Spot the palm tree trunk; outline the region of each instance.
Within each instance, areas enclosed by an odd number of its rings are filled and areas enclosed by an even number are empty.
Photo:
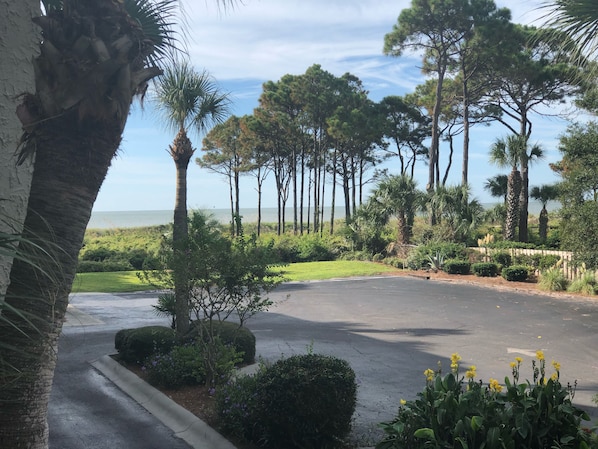
[[[6,303],[20,310],[24,315],[3,311],[3,316],[11,321],[15,327],[8,325],[4,319],[0,324],[0,342],[19,349],[15,351],[3,351],[3,376],[0,383],[0,448],[46,448],[48,444],[47,409],[56,361],[57,345],[68,303],[68,297],[76,272],[78,255],[95,199],[119,144],[125,121],[114,117],[111,122],[92,122],[80,119],[76,112],[71,111],[40,124],[36,130],[36,151],[33,176],[23,234],[24,239],[35,243],[46,253],[53,255],[57,265],[38,268],[17,259],[11,271],[10,282],[6,295]],[[6,370],[12,368],[13,375],[6,374]]]
[[[542,243],[545,243],[547,239],[548,221],[548,213],[546,208],[546,204],[544,204],[540,214],[539,217],[539,236]]]
[[[175,162],[176,168],[176,192],[174,212],[173,233],[174,268],[173,272],[173,276],[175,291],[175,304],[176,332],[178,336],[183,336],[188,332],[189,326],[189,292],[188,283],[189,273],[187,260],[188,236],[187,191],[187,172],[189,160],[187,158],[186,162],[179,160]]]

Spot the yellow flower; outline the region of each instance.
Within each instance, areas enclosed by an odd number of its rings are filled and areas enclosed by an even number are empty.
[[[426,369],[424,372],[424,376],[426,376],[426,380],[428,381],[432,381],[434,378],[435,372],[431,369]]]
[[[451,356],[451,364],[458,364],[458,363],[461,359],[460,355],[457,353],[453,353]]]
[[[538,350],[537,352],[536,350],[536,356],[539,361],[541,361],[545,359],[544,356],[544,354],[542,350]]]
[[[489,380],[489,387],[491,391],[496,392],[501,392],[503,387],[499,384],[498,380],[491,378]]]
[[[515,357],[515,361],[520,364],[521,362],[522,364],[523,359],[520,357]]]
[[[476,369],[477,369],[475,365],[471,365],[473,366],[470,366],[468,371],[466,371],[465,376],[468,379],[474,379],[476,376]]]
[[[559,371],[555,372],[551,375],[551,379],[555,382],[559,379],[559,375],[558,372]]]
[[[553,360],[552,363],[552,365],[557,372],[560,371],[561,366],[559,362]]]
[[[403,399],[402,400],[401,398],[400,403],[402,406],[406,405],[407,401]]]
[[[510,366],[512,369],[516,368],[518,364],[516,363],[518,362],[512,361],[514,362],[510,362]]]

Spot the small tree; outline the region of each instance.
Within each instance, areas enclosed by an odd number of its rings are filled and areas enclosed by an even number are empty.
[[[209,382],[216,383],[217,365],[223,349],[218,336],[218,322],[236,320],[241,328],[249,318],[259,312],[266,310],[272,303],[266,295],[276,287],[282,280],[279,275],[272,270],[272,247],[259,245],[256,236],[246,237],[242,234],[237,237],[229,238],[222,232],[218,223],[207,214],[200,212],[194,212],[189,220],[187,263],[189,279],[189,293],[191,312],[196,319],[192,330],[197,333],[196,343],[202,345],[205,358],[207,378]],[[171,245],[167,241],[163,252],[165,264],[163,270],[145,273],[146,278],[161,286],[172,286],[172,267],[176,262]]]
[[[542,243],[546,242],[548,226],[548,212],[546,206],[548,201],[555,200],[558,195],[558,191],[556,185],[543,185],[539,187],[537,185],[530,190],[530,195],[533,199],[542,202],[542,209],[539,216],[539,235]]]

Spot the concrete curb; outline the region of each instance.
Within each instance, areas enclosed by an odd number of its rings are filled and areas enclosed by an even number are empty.
[[[91,365],[173,431],[176,436],[184,440],[194,449],[237,449],[234,445],[200,419],[156,389],[151,386],[112,359],[110,356],[106,355],[92,362]]]

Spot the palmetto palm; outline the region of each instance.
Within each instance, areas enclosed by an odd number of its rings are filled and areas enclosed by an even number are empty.
[[[556,185],[543,185],[539,187],[536,186],[531,189],[530,194],[532,198],[541,202],[542,204],[542,209],[539,216],[539,235],[542,242],[545,242],[547,237],[548,223],[548,212],[546,206],[548,202],[556,199],[558,195],[558,189]]]
[[[495,164],[501,167],[510,167],[511,171],[508,176],[506,205],[507,207],[507,214],[504,232],[504,238],[507,240],[515,240],[516,230],[519,217],[519,204],[522,182],[519,166],[522,154],[526,151],[525,139],[516,135],[511,135],[504,139],[499,139],[491,146],[490,153],[490,161]]]
[[[565,33],[571,40],[577,44],[577,58],[580,65],[585,64],[587,60],[595,60],[598,55],[598,4],[593,0],[553,0],[543,3],[542,8],[548,12],[544,15],[545,24],[549,27]]]
[[[77,265],[77,257],[96,196],[119,145],[132,100],[137,95],[143,95],[149,80],[161,73],[158,63],[176,45],[171,25],[176,9],[176,0],[44,0],[45,15],[34,19],[42,31],[39,56],[34,60],[36,92],[24,94],[17,112],[23,126],[21,159],[35,154],[34,169],[22,238],[56,259],[59,268],[53,267],[50,276],[44,275],[37,266],[16,258],[11,271],[0,329],[0,342],[15,350],[3,350],[0,359],[0,447],[46,448],[48,444],[47,407],[56,359],[57,339],[61,330]]]
[[[410,176],[404,175],[388,176],[380,181],[372,193],[370,201],[379,212],[379,215],[386,217],[385,222],[392,216],[396,217],[398,222],[397,243],[402,244],[409,244],[412,233],[413,218],[418,207],[419,201],[422,195],[417,189],[417,184]]]
[[[487,179],[484,185],[484,189],[488,191],[492,197],[498,198],[502,198],[506,205],[507,200],[508,186],[508,176],[503,174],[499,174]]]
[[[177,331],[182,336],[189,327],[188,285],[185,251],[186,242],[188,235],[187,212],[187,171],[190,160],[195,151],[186,131],[193,129],[199,133],[206,131],[212,124],[223,122],[227,115],[229,102],[227,94],[222,93],[206,71],[199,73],[187,62],[176,61],[165,69],[163,76],[159,78],[156,87],[156,104],[168,123],[178,133],[169,149],[176,167],[176,195],[174,211],[173,244],[175,252],[174,280],[175,284]]]

